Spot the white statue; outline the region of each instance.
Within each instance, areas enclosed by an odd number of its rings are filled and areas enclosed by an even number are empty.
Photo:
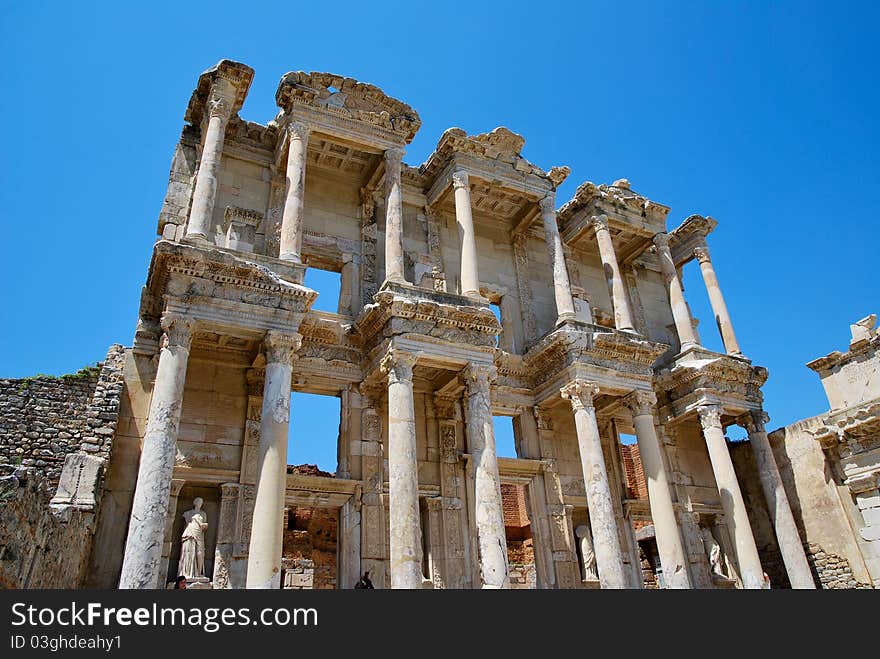
[[[581,555],[583,566],[583,581],[595,581],[599,579],[596,570],[596,561],[590,529],[588,525],[579,525],[575,530],[576,535],[580,540]]]
[[[726,579],[730,578],[724,572],[722,565],[723,560],[721,548],[719,544],[712,534],[710,529],[706,527],[701,527],[701,534],[705,551],[706,551],[710,567],[710,576]]]
[[[204,578],[205,532],[208,526],[206,513],[201,509],[204,500],[200,497],[196,497],[193,501],[193,509],[186,511],[183,515],[186,525],[181,538],[181,550],[178,571],[178,576],[184,576],[188,579]]]

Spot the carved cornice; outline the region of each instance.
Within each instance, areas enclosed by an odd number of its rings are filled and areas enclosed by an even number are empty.
[[[433,181],[441,176],[448,163],[458,154],[472,157],[478,162],[491,163],[493,167],[499,167],[509,175],[522,179],[523,175],[531,175],[544,181],[547,193],[552,190],[564,179],[565,168],[554,168],[553,177],[521,156],[521,151],[525,141],[523,137],[503,127],[499,127],[490,132],[474,136],[467,135],[465,131],[459,128],[450,128],[445,131],[438,142],[436,149],[420,167],[420,171]]]
[[[462,296],[393,284],[375,294],[375,303],[367,306],[354,325],[364,344],[369,349],[384,336],[391,334],[417,333],[423,336],[458,343],[488,347],[494,345],[496,336],[501,329],[496,317],[487,306],[470,302]]]
[[[589,181],[585,182],[579,186],[572,199],[565,203],[558,212],[560,224],[566,224],[577,216],[584,214],[589,217],[606,213],[634,219],[641,218],[664,229],[666,217],[671,208],[652,201],[632,190],[628,182],[622,179],[610,185],[603,184],[597,185]]]
[[[333,118],[356,122],[370,128],[377,128],[395,134],[407,144],[411,141],[422,123],[416,111],[408,105],[389,96],[376,86],[329,73],[296,71],[287,73],[281,79],[276,94],[276,104],[287,113],[295,112],[297,107],[305,107]]]
[[[675,266],[680,267],[695,256],[694,251],[696,247],[705,246],[707,237],[716,227],[718,223],[713,218],[694,214],[685,219],[681,224],[669,233],[669,239],[668,243]]]

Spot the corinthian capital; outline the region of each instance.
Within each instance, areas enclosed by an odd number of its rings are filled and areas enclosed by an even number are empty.
[[[722,429],[721,419],[723,412],[723,407],[715,404],[710,404],[706,405],[700,405],[697,409],[703,429],[713,428]]]
[[[704,244],[694,248],[694,255],[699,263],[711,263],[709,251],[707,246]]]
[[[669,235],[666,233],[659,233],[654,236],[653,241],[659,250],[665,252],[669,250]]]
[[[399,148],[390,148],[385,150],[384,155],[386,167],[393,166],[399,169],[400,164],[405,153],[403,149]]]
[[[592,216],[590,220],[591,224],[597,232],[601,230],[608,231],[609,229],[608,220],[606,214],[602,214],[597,216]]]
[[[292,121],[288,124],[287,128],[290,139],[298,139],[303,141],[307,141],[309,136],[309,129],[308,125],[302,122]]]
[[[538,203],[541,211],[543,215],[555,212],[555,196],[551,194],[544,197]]]
[[[171,314],[167,313],[162,316],[160,323],[164,333],[165,347],[180,347],[188,350],[190,348],[195,327],[193,319],[177,314]]]
[[[749,435],[758,432],[762,433],[766,432],[765,425],[769,420],[769,416],[764,410],[752,410],[736,418],[736,423],[745,429]]]
[[[417,360],[418,354],[396,348],[390,348],[380,362],[380,370],[388,376],[389,384],[403,382],[411,382],[413,375],[413,368]]]
[[[492,365],[471,363],[462,372],[468,391],[469,395],[476,393],[488,392],[491,382],[495,380],[497,376],[497,368]]]
[[[469,177],[466,171],[460,170],[455,170],[451,176],[452,184],[455,189],[462,188],[468,188],[469,184]]]
[[[646,415],[651,416],[654,408],[657,402],[657,396],[651,391],[645,391],[637,390],[625,397],[622,402],[631,412],[633,416],[642,416]]]
[[[594,383],[583,380],[574,380],[560,389],[562,397],[570,401],[572,406],[575,411],[594,408],[593,399],[600,392],[600,388]]]
[[[209,115],[212,118],[218,117],[224,120],[228,120],[231,114],[231,103],[222,95],[215,93],[207,103],[207,107]]]
[[[296,351],[301,347],[302,337],[299,333],[288,333],[275,330],[269,330],[266,334],[263,343],[267,364],[274,363],[286,364],[288,365],[292,364]]]

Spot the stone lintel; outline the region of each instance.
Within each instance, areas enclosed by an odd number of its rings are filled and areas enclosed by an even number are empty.
[[[679,268],[694,258],[694,249],[704,244],[708,236],[717,226],[718,222],[711,217],[694,214],[688,217],[677,227],[669,233],[669,247],[675,267]]]

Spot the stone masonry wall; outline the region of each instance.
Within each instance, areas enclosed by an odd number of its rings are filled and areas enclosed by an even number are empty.
[[[70,507],[63,511],[56,512],[49,508],[49,499],[54,488],[42,475],[28,474],[19,482],[5,480],[0,487],[0,579],[0,588],[35,588],[74,589],[81,585],[88,562],[95,513]]]
[[[21,459],[21,466],[45,474],[51,484],[57,483],[66,455],[79,449],[84,437],[89,434],[86,411],[97,385],[99,367],[90,367],[68,376],[57,377],[40,375],[32,378],[0,380],[0,462],[16,465]]]
[[[110,455],[123,384],[122,375],[123,346],[112,345],[104,362],[69,376],[37,376],[32,378],[0,380],[0,463],[11,465],[2,470],[3,476],[16,475],[0,481],[0,587],[57,588],[75,588],[81,585],[87,567],[103,481],[103,465]],[[84,478],[83,460],[92,461],[91,482]],[[63,495],[49,506],[61,479]]]

